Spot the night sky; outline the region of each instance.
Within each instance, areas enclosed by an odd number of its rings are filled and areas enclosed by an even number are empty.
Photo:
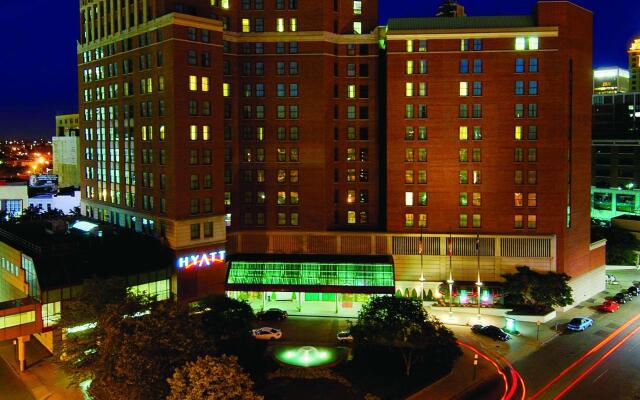
[[[54,132],[54,116],[58,113],[71,113],[77,111],[76,43],[78,36],[79,0],[52,1],[48,0],[28,0],[8,1],[0,0],[0,125],[0,138],[20,138],[51,137]],[[627,66],[626,50],[633,36],[640,34],[640,0],[575,0],[576,3],[594,12],[595,30],[594,66]],[[468,15],[495,15],[528,14],[532,12],[536,0],[459,0],[465,6]],[[380,0],[380,21],[383,25],[389,16],[432,16],[441,0]]]

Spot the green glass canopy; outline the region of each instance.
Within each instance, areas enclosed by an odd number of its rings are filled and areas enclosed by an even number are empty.
[[[257,261],[230,261],[227,282],[227,290],[277,290],[300,291],[358,293],[393,293],[394,283],[394,271],[392,263],[359,263],[333,262]]]

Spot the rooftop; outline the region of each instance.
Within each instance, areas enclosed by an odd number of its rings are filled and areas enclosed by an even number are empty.
[[[537,26],[536,18],[532,15],[513,15],[509,16],[477,16],[455,17],[435,17],[413,18],[390,18],[388,22],[388,30],[440,30],[447,29],[508,28],[512,28],[533,27]]]
[[[172,267],[174,256],[171,250],[157,239],[109,225],[109,231],[101,237],[92,236],[75,229],[66,230],[66,225],[70,221],[58,220],[37,220],[15,223],[0,223],[0,240],[21,251],[33,259],[40,287],[45,290],[76,285],[91,277],[105,278],[117,276],[124,277],[136,274],[155,271]],[[62,223],[65,229],[58,233],[51,233],[52,223],[58,226]]]

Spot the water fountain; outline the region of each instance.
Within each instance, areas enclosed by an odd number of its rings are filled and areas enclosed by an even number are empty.
[[[321,367],[335,364],[344,358],[345,352],[343,348],[306,346],[274,346],[272,350],[275,358],[279,363],[301,367]]]

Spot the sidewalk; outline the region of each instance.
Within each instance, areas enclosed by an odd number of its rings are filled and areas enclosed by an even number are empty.
[[[25,384],[36,400],[84,400],[81,390],[77,387],[69,386],[69,382],[68,378],[58,365],[54,364],[52,357],[36,339],[32,337],[30,341],[26,343],[27,369],[23,372],[19,372],[18,364],[15,360],[15,350],[11,341],[4,342],[0,343],[0,362],[5,362]]]
[[[466,348],[462,347],[463,355],[457,361],[450,373],[436,382],[413,395],[407,398],[410,400],[447,399],[457,398],[460,394],[469,392],[472,389],[497,376],[497,372],[493,366],[487,361],[479,357],[478,364],[474,380],[474,352]]]

